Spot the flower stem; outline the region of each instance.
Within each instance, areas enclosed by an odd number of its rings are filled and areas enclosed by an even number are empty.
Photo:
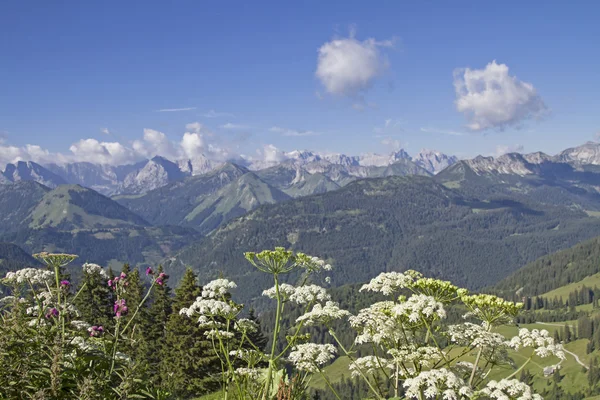
[[[281,303],[282,303],[279,289],[278,274],[273,274],[275,286],[277,302],[276,315],[274,330],[273,334],[271,350],[271,354],[269,356],[269,364],[267,372],[267,377],[265,387],[265,391],[263,395],[263,400],[267,400],[270,392],[270,388],[272,380],[272,376],[275,360],[275,352],[279,333],[281,314]]]

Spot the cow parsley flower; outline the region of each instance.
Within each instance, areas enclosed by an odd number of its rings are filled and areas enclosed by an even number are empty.
[[[285,283],[283,283],[278,285],[279,294],[280,298],[284,301],[288,301],[292,295],[296,292],[296,288],[292,285]],[[262,294],[264,296],[273,299],[277,299],[277,290],[275,286],[271,288],[264,290]]]
[[[301,286],[296,288],[293,294],[288,298],[292,301],[300,305],[308,304],[314,302],[318,301],[323,302],[331,300],[331,296],[327,293],[326,289],[321,287],[317,285],[312,284],[312,285]]]
[[[84,273],[91,275],[93,275],[97,274],[104,279],[108,279],[109,277],[107,273],[100,265],[92,263],[84,263],[82,267]]]
[[[372,279],[369,283],[362,286],[360,291],[369,291],[382,293],[387,296],[396,292],[400,289],[409,287],[420,274],[414,271],[406,271],[406,273],[392,272],[383,273]]]
[[[299,260],[300,266],[310,273],[316,272],[317,273],[323,271],[332,271],[332,266],[321,259],[317,257],[311,256],[307,256],[302,253],[298,253]]]
[[[84,331],[88,330],[89,327],[90,329],[90,324],[86,323],[88,322],[78,320],[75,320],[71,321],[71,324],[75,329],[80,330],[84,330]]]
[[[327,326],[333,321],[346,317],[351,314],[347,311],[339,308],[338,302],[328,301],[325,305],[318,303],[313,306],[312,310],[302,315],[296,319],[296,322],[304,322],[305,326],[310,326],[320,324]]]
[[[379,344],[386,342],[392,347],[398,342],[404,339],[402,332],[402,322],[391,312],[397,303],[390,301],[384,301],[375,303],[364,309],[360,310],[358,314],[349,318],[350,326],[356,330],[358,334],[355,340],[356,344],[372,343]]]
[[[523,306],[523,303],[516,303],[507,301],[494,295],[482,294],[475,295],[461,296],[461,300],[467,307],[470,311],[470,315],[475,317],[489,324],[498,325],[511,322],[514,317],[518,314]]]
[[[407,300],[393,307],[392,311],[395,315],[412,323],[419,323],[423,318],[431,321],[446,318],[446,312],[442,303],[438,301],[433,297],[421,294],[411,296],[408,300]]]
[[[233,332],[230,332],[222,330],[214,329],[212,329],[205,332],[204,333],[205,336],[210,339],[219,339],[217,338],[226,339],[230,339],[234,337],[235,336]]]
[[[349,368],[352,377],[358,377],[362,375],[371,375],[378,371],[383,370],[389,369],[390,371],[394,371],[396,367],[394,360],[392,360],[374,356],[366,356],[358,358],[353,362],[349,364]]]
[[[444,356],[440,349],[431,346],[417,347],[413,345],[409,345],[402,348],[396,349],[391,349],[387,352],[392,358],[394,363],[415,363],[423,367],[430,368]]]
[[[441,398],[445,400],[459,400],[471,398],[472,394],[471,388],[467,386],[463,380],[447,369],[443,368],[420,372],[416,377],[406,379],[403,384],[405,391],[406,398],[417,399],[421,399],[421,391],[426,399],[434,399]]]
[[[238,368],[234,371],[236,375],[241,378],[245,378],[249,380],[256,380],[260,378],[261,372],[259,369],[253,368]]]
[[[534,348],[535,354],[543,358],[553,355],[561,359],[565,359],[564,350],[562,344],[555,344],[553,338],[549,336],[549,332],[546,330],[540,330],[534,329],[530,331],[525,328],[521,328],[517,336],[514,337],[506,344],[510,347],[516,350],[522,347],[529,347]]]
[[[304,344],[300,344],[293,347],[289,355],[289,361],[293,363],[298,370],[303,371],[311,372],[313,373],[318,371],[321,366],[327,363],[334,358],[337,351],[335,347],[331,344],[322,344],[322,345],[311,343]]]
[[[487,383],[485,388],[477,392],[478,395],[483,395],[493,400],[509,400],[513,399],[518,400],[544,400],[541,396],[533,393],[532,389],[526,384],[516,379],[506,380],[508,379],[503,379],[498,381],[493,380]]]
[[[29,282],[34,285],[39,284],[45,285],[44,284],[52,282],[54,276],[54,272],[33,268],[27,268],[12,272],[8,272],[4,280],[6,283],[13,284],[25,284]]]
[[[451,342],[455,343],[462,346],[470,346],[476,348],[482,347],[487,348],[497,348],[505,345],[505,337],[502,335],[497,333],[491,332],[484,326],[467,322],[448,326],[447,334]]]
[[[202,297],[207,298],[214,298],[221,297],[227,294],[232,289],[237,288],[237,286],[234,282],[227,279],[216,279],[204,285],[202,293]]]
[[[251,333],[256,332],[258,329],[258,324],[255,322],[249,319],[244,318],[236,321],[235,324],[236,329],[240,332]]]
[[[239,314],[241,306],[235,304],[231,302],[227,302],[219,300],[202,298],[203,297],[198,297],[194,303],[189,308],[181,309],[180,314],[185,309],[185,314],[190,317],[196,314],[204,315],[214,317],[219,316],[228,319],[232,319]]]

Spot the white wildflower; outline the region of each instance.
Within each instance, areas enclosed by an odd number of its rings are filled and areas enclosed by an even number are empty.
[[[358,334],[354,342],[358,344],[371,343],[380,344],[384,342],[388,343],[389,347],[393,347],[398,342],[404,340],[402,325],[401,321],[391,312],[396,303],[389,301],[384,301],[375,303],[368,307],[359,311],[358,315],[349,317],[350,325],[356,330]]]
[[[304,261],[300,266],[309,272],[332,271],[332,266],[321,259],[317,257],[312,256],[308,256],[308,259]]]
[[[233,289],[237,287],[235,283],[226,279],[216,279],[204,285],[202,293],[202,297],[207,298],[214,298],[221,297],[229,293],[230,289]]]
[[[240,306],[232,303],[219,300],[202,298],[203,297],[198,297],[194,303],[190,307],[186,309],[185,314],[190,317],[196,314],[211,316],[220,316],[228,319],[232,319],[240,312]]]
[[[420,323],[422,319],[431,320],[443,319],[446,318],[446,312],[441,302],[437,301],[434,297],[421,294],[411,296],[408,300],[407,300],[395,306],[392,311],[397,316],[407,320],[411,323]]]
[[[217,338],[226,339],[230,339],[234,337],[234,333],[222,330],[214,329],[212,329],[205,332],[204,333],[205,336],[210,339],[219,339]]]
[[[394,360],[392,360],[374,356],[364,356],[357,359],[349,365],[349,369],[352,377],[358,377],[362,375],[371,375],[376,372],[380,370],[387,370],[394,371],[396,367]]]
[[[335,357],[336,349],[332,344],[324,344],[322,345],[310,343],[295,345],[289,355],[289,361],[293,363],[298,370],[310,372],[317,372],[321,366],[327,363]]]
[[[278,286],[279,294],[280,298],[286,301],[296,292],[296,288],[292,285],[285,283],[283,283]],[[272,299],[277,299],[277,287],[272,287],[272,288],[264,290],[262,294],[263,296],[268,297]]]
[[[307,304],[317,301],[323,302],[331,300],[331,296],[327,293],[326,289],[321,287],[317,285],[312,284],[312,285],[301,286],[296,288],[293,294],[288,298],[292,301],[300,305]]]
[[[427,346],[421,347],[417,347],[413,345],[409,345],[399,349],[391,349],[387,352],[392,358],[395,363],[415,363],[427,368],[431,367],[441,359],[445,355],[436,347]]]
[[[406,379],[403,384],[405,391],[406,398],[416,399],[420,399],[423,393],[425,399],[434,399],[441,398],[445,400],[459,400],[472,398],[472,390],[467,386],[463,380],[447,369],[443,368],[420,372],[416,377]]]
[[[497,348],[505,345],[505,339],[503,335],[489,331],[486,327],[481,325],[466,322],[462,324],[452,325],[448,326],[447,333],[451,342],[455,343],[462,346],[468,346],[476,348],[482,347],[487,348]]]
[[[54,272],[33,268],[26,268],[13,272],[8,272],[4,280],[5,282],[15,284],[25,284],[29,282],[34,285],[37,284],[44,284],[49,283],[53,280],[54,276]]]
[[[302,315],[296,319],[296,322],[303,322],[307,326],[320,324],[327,325],[336,320],[341,319],[350,315],[348,311],[339,308],[338,303],[329,301],[324,306],[318,303],[313,306],[312,310]]]
[[[506,380],[508,379],[503,379],[498,381],[493,380],[487,383],[486,388],[483,389],[477,392],[478,395],[483,395],[491,399],[500,400],[544,400],[540,395],[533,393],[532,389],[526,384],[516,379]]]
[[[255,366],[260,362],[264,360],[264,353],[251,349],[241,349],[239,350],[230,351],[229,355],[240,359],[246,362],[250,366]]]
[[[514,337],[506,344],[510,347],[516,350],[522,347],[529,347],[534,348],[535,354],[543,358],[553,355],[561,359],[565,359],[564,350],[562,344],[555,344],[553,338],[549,336],[549,332],[546,330],[540,330],[534,329],[530,331],[525,328],[521,328],[517,336]]]
[[[391,272],[383,273],[372,279],[369,283],[362,286],[360,291],[369,291],[378,292],[386,295],[390,295],[402,288],[405,288],[410,286],[418,275],[413,271],[407,271],[406,275],[399,272]]]
[[[257,331],[258,329],[258,324],[255,322],[249,319],[243,318],[244,319],[240,319],[235,322],[236,329],[241,332],[252,333]]]
[[[79,330],[82,330],[87,331],[91,326],[87,322],[78,320],[73,320],[72,322],[71,320],[71,324],[75,329]]]
[[[86,263],[82,265],[83,272],[89,275],[94,275],[98,274],[101,278],[108,279],[109,277],[107,273],[100,265],[92,263]]]
[[[235,370],[235,374],[239,377],[242,378],[246,378],[250,380],[256,380],[260,377],[261,373],[262,372],[258,369],[252,368],[239,368]]]

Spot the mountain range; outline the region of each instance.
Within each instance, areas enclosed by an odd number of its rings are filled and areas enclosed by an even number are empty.
[[[160,156],[133,164],[116,166],[78,162],[62,164],[49,164],[43,165],[30,161],[21,161],[7,165],[0,175],[0,184],[27,180],[37,182],[51,188],[64,184],[78,184],[95,190],[106,195],[121,195],[142,194],[188,177],[205,174],[223,165],[223,161],[211,160],[200,154],[196,158],[172,161]],[[312,174],[317,170],[336,170],[336,174],[344,174],[353,177],[376,177],[381,172],[377,169],[399,162],[410,164],[409,168],[424,174],[434,174],[457,161],[456,157],[446,155],[437,151],[424,150],[412,159],[403,149],[387,155],[367,154],[360,156],[347,156],[343,154],[330,154],[324,155],[309,151],[294,151],[282,154],[278,161],[253,160],[240,158],[230,161],[236,164],[254,171],[267,169],[282,165],[294,166]]]
[[[423,152],[414,158],[401,151],[384,156],[368,155],[356,157],[291,151],[284,160],[268,165],[244,165],[199,159],[180,163],[158,157],[134,165],[113,167],[83,163],[43,166],[29,161],[7,166],[0,179],[0,242],[16,244],[29,254],[43,250],[79,253],[81,260],[115,265],[127,261],[141,266],[163,262],[176,280],[186,265],[191,265],[204,280],[222,273],[251,282],[261,278],[249,271],[241,252],[280,245],[324,257],[339,267],[332,277],[336,285],[364,280],[379,272],[394,269],[417,268],[430,275],[443,277],[475,289],[495,283],[528,262],[600,234],[600,144],[590,142],[555,155],[510,153],[499,157],[481,157],[460,161],[436,152]],[[255,294],[251,290],[244,294],[251,301]],[[112,198],[99,192],[113,192]],[[78,179],[78,184],[64,183]]]

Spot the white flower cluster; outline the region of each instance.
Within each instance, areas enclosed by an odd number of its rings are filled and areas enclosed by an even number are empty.
[[[533,393],[531,387],[524,383],[516,379],[507,380],[506,378],[500,381],[495,381],[493,380],[487,383],[486,388],[479,391],[478,394],[482,394],[491,399],[496,400],[509,400],[513,399],[518,400],[544,400],[541,396]]]
[[[202,293],[202,297],[207,298],[215,298],[220,297],[229,293],[230,289],[233,289],[237,287],[235,283],[226,279],[216,279],[204,285]]]
[[[296,292],[296,288],[292,285],[285,283],[278,285],[279,295],[284,301],[290,300],[288,299]],[[274,286],[272,288],[264,290],[262,294],[264,296],[273,299],[277,299],[277,290]]]
[[[105,279],[109,279],[109,277],[107,273],[100,265],[92,263],[84,263],[82,267],[84,273],[88,274],[89,275],[94,275],[98,274],[101,277]]]
[[[429,320],[443,319],[446,318],[446,312],[441,302],[439,302],[433,297],[421,294],[417,294],[412,296],[407,300],[395,306],[392,311],[399,317],[407,320],[411,323],[416,323],[420,322],[422,318]]]
[[[335,347],[331,344],[325,344],[321,345],[312,343],[308,343],[304,344],[300,344],[293,347],[291,352],[289,355],[289,361],[293,363],[298,370],[316,373],[320,367],[334,358],[337,351]]]
[[[6,283],[19,284],[25,284],[29,282],[34,285],[37,284],[44,284],[49,283],[53,280],[54,276],[54,272],[33,268],[26,268],[13,272],[8,272],[4,280]]]
[[[352,377],[358,377],[362,375],[371,375],[376,372],[383,369],[388,369],[394,371],[396,367],[394,361],[392,360],[374,356],[364,356],[357,359],[349,365],[349,369]]]
[[[565,359],[564,350],[562,344],[555,344],[553,338],[549,336],[548,330],[540,330],[534,329],[530,331],[524,327],[519,330],[518,336],[513,337],[507,344],[512,348],[516,350],[522,347],[529,347],[534,348],[535,354],[543,358],[553,355],[561,359]]]
[[[261,373],[262,372],[258,369],[252,368],[239,368],[235,370],[235,374],[239,377],[241,378],[245,378],[249,380],[256,380],[260,377]]]
[[[258,329],[258,324],[255,322],[251,320],[246,318],[238,319],[235,323],[236,329],[241,332],[252,333],[257,331]]]
[[[313,284],[297,287],[295,287],[289,284],[283,283],[278,286],[279,292],[279,296],[285,301],[292,301],[299,305],[308,304],[312,302],[319,301],[323,302],[331,300],[330,296],[327,292],[325,288]],[[277,289],[274,287],[263,291],[262,295],[273,299],[277,299]]]
[[[358,314],[349,318],[350,325],[359,333],[355,339],[355,344],[373,343],[380,345],[384,342],[388,342],[391,348],[396,343],[404,339],[401,322],[393,316],[392,310],[396,304],[391,301],[376,302],[366,308],[360,310]]]
[[[451,342],[464,346],[468,346],[476,348],[482,347],[485,348],[494,348],[503,347],[505,344],[505,339],[503,335],[497,333],[491,332],[484,326],[467,322],[462,324],[452,325],[448,327],[447,333]]]
[[[84,321],[77,320],[73,320],[72,322],[71,320],[71,324],[75,329],[80,330],[87,331],[91,326],[91,325]]]
[[[212,330],[205,331],[204,334],[207,338],[212,339],[219,339],[217,338],[226,339],[230,339],[234,337],[235,336],[233,332],[230,332],[222,330],[214,329],[210,329]]]
[[[471,398],[472,394],[471,388],[465,385],[464,381],[449,370],[443,368],[420,372],[416,377],[406,379],[403,384],[405,391],[406,398],[416,399],[420,399],[422,391],[425,399],[434,399],[441,398],[445,400],[459,400]]]
[[[183,308],[180,310],[180,314],[184,314],[191,318],[195,314],[204,315],[214,317],[218,316],[233,319],[239,312],[240,308],[236,305],[222,301],[213,299],[209,299],[198,297],[194,303],[188,308]]]
[[[333,321],[346,317],[351,314],[347,311],[339,308],[338,303],[331,301],[327,301],[325,305],[318,303],[313,306],[312,310],[302,315],[296,319],[296,322],[304,322],[305,326],[310,326],[319,324],[328,325]]]
[[[307,304],[318,301],[325,302],[331,300],[331,296],[327,293],[326,289],[317,285],[311,284],[312,285],[301,286],[296,288],[294,292],[290,297],[290,300],[300,305]]]
[[[382,293],[387,296],[397,292],[399,289],[409,287],[414,281],[414,277],[410,275],[397,272],[386,272],[388,273],[383,273],[372,279],[369,283],[362,286],[360,291],[369,291]]]
[[[435,363],[441,359],[443,355],[437,347],[427,346],[417,348],[414,346],[408,346],[400,349],[392,349],[388,350],[388,354],[392,356],[394,363],[414,363],[422,366],[428,368],[432,367]]]
[[[332,270],[332,266],[321,259],[317,257],[312,256],[310,259],[303,263],[302,266],[305,269],[309,272],[331,271]]]
[[[241,349],[239,350],[230,351],[229,355],[240,359],[246,362],[250,366],[255,366],[264,359],[264,353],[251,349]]]

